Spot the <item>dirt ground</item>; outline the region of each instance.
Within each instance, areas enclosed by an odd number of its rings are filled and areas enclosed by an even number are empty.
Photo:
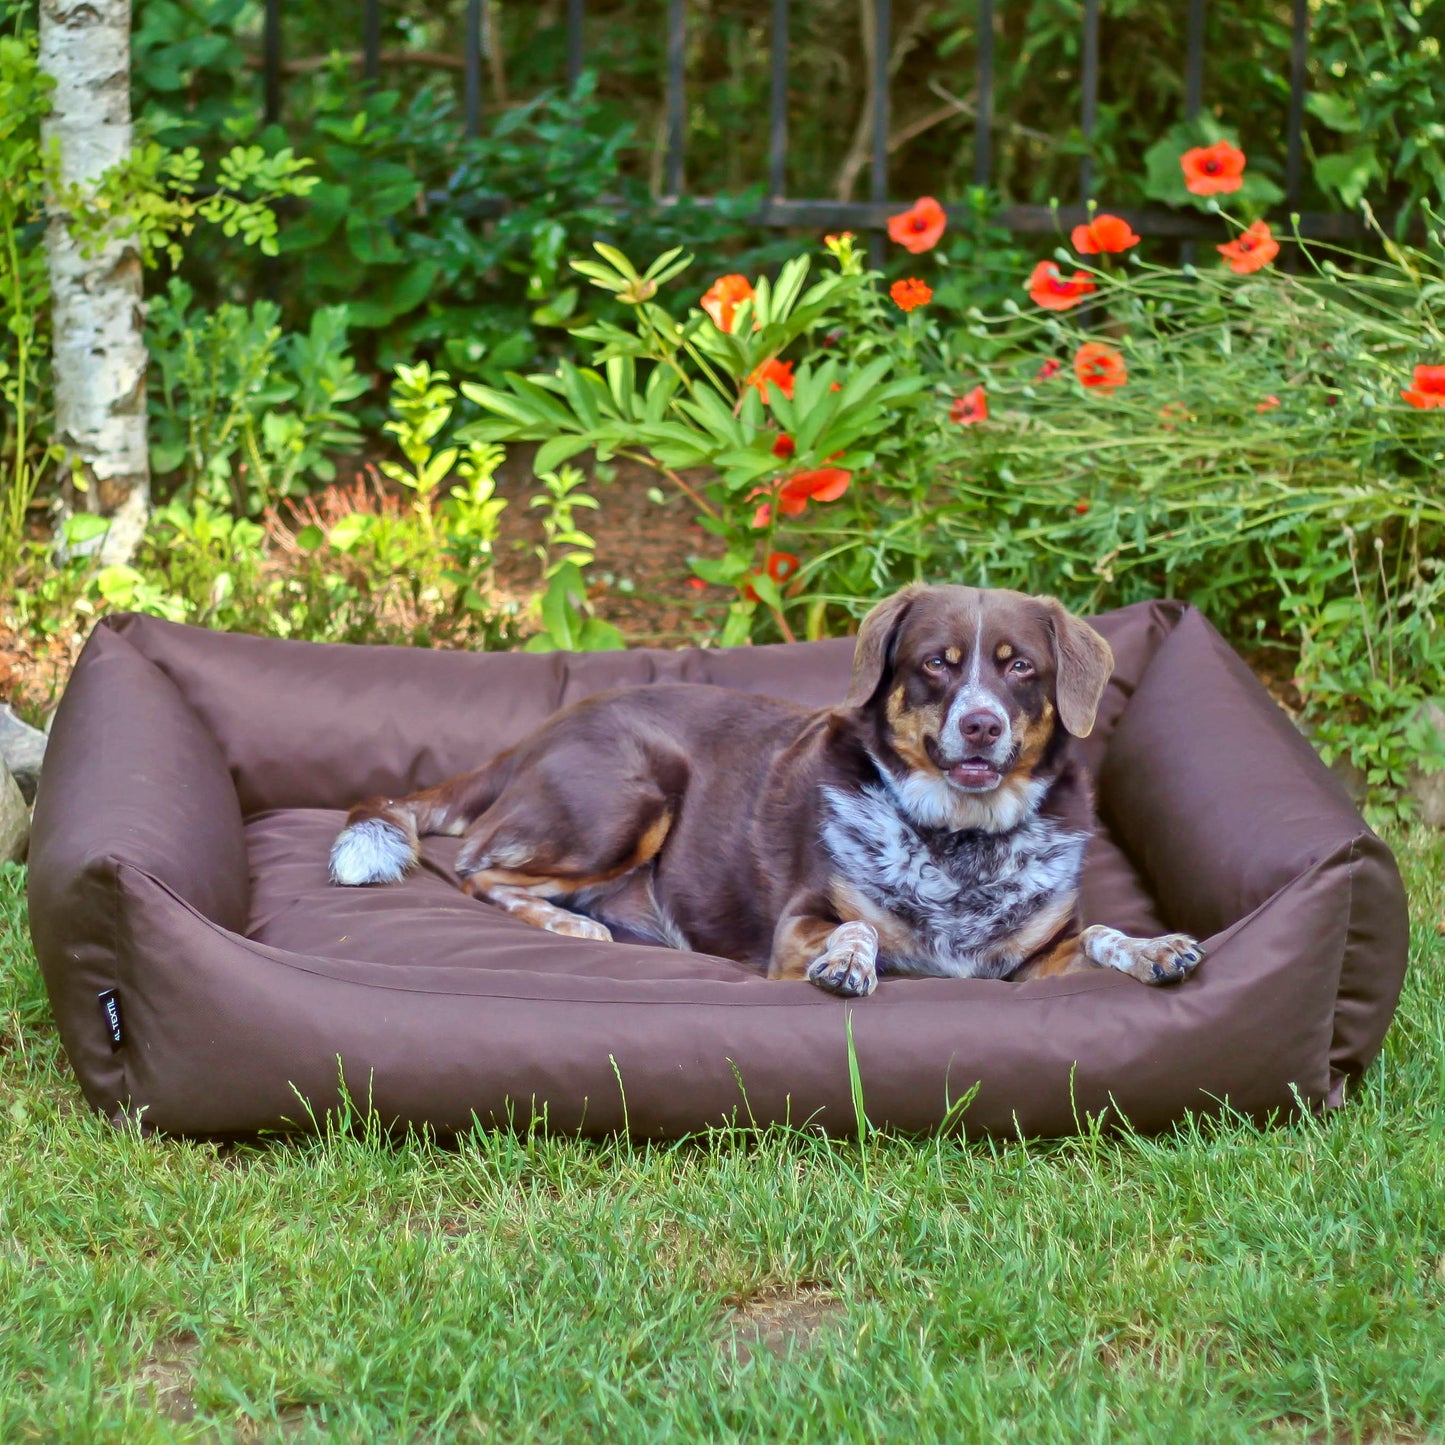
[[[721,543],[696,522],[696,508],[663,480],[642,465],[621,460],[611,481],[593,481],[589,488],[600,504],[597,510],[578,510],[577,521],[597,541],[597,560],[589,573],[595,589],[591,600],[599,616],[617,626],[631,646],[683,646],[710,625],[720,624],[723,611],[736,594],[727,588],[692,585],[689,557],[721,555]],[[539,565],[533,551],[541,539],[540,514],[527,504],[534,489],[529,456],[513,455],[498,474],[498,491],[511,502],[503,517],[497,569],[500,584],[527,593],[540,583]]]

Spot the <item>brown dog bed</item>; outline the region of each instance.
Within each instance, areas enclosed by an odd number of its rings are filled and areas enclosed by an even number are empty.
[[[1406,955],[1406,904],[1393,860],[1298,733],[1200,613],[1158,602],[1093,619],[1116,653],[1116,671],[1083,755],[1097,779],[1101,824],[1085,868],[1084,918],[1144,935],[1179,929],[1205,940],[1207,961],[1182,985],[1153,989],[1108,971],[1025,982],[888,979],[871,999],[847,1003],[806,983],[769,982],[728,960],[648,946],[557,938],[462,896],[448,865],[456,840],[426,839],[423,867],[399,886],[342,890],[327,883],[327,851],[352,800],[429,786],[514,743],[560,705],[605,687],[662,680],[705,681],[824,706],[845,695],[850,641],[718,651],[482,655],[298,643],[208,632],[131,614],[102,620],[86,645],[55,721],[35,815],[30,874],[31,927],[64,1042],[89,1103],[111,1117],[190,1134],[232,1135],[307,1125],[340,1103],[340,1086],[388,1123],[425,1123],[444,1133],[544,1116],[551,1129],[671,1136],[732,1121],[788,1121],[853,1130],[847,1019],[869,1118],[900,1130],[931,1129],[977,1083],[963,1122],[968,1130],[1057,1136],[1110,1109],[1146,1131],[1223,1102],[1250,1114],[1336,1104],[1378,1051],[1400,990]]]

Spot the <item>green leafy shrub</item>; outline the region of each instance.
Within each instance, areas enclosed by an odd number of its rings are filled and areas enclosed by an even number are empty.
[[[525,364],[566,338],[561,328],[576,318],[579,293],[559,286],[565,256],[596,234],[620,236],[646,249],[668,246],[685,233],[704,246],[733,248],[758,197],[749,193],[708,208],[689,201],[661,209],[644,183],[626,174],[625,156],[636,147],[633,125],[602,111],[586,82],[568,97],[549,90],[497,117],[482,135],[467,140],[449,85],[434,81],[411,91],[359,87],[350,67],[338,61],[295,89],[287,129],[253,130],[254,101],[237,99],[232,121],[213,119],[213,146],[237,127],[272,151],[291,141],[313,162],[315,184],[287,219],[277,239],[280,261],[262,273],[210,236],[192,249],[183,273],[199,295],[221,299],[228,282],[281,297],[287,324],[302,325],[316,307],[346,303],[366,365],[388,370],[421,357],[472,378]]]
[[[164,291],[147,305],[147,343],[152,361],[150,399],[152,472],[163,487],[168,479],[188,496],[230,507],[237,516],[253,516],[278,499],[336,478],[335,456],[357,451],[362,436],[346,407],[367,389],[347,349],[347,308],[322,308],[313,314],[308,333],[283,333],[276,304],[262,300],[247,306],[224,304],[209,313],[195,306],[191,287],[173,277]]]
[[[375,474],[311,495],[271,503],[260,522],[234,513],[226,496],[217,502],[200,489],[179,495],[158,510],[134,563],[100,569],[84,583],[81,611],[127,607],[194,624],[327,641],[482,647],[504,646],[518,639],[520,608],[492,586],[494,547],[505,501],[495,495],[494,473],[504,454],[498,446],[447,439],[455,395],[446,376],[423,365],[401,369],[392,390],[396,420],[389,426],[407,463],[383,462],[387,475],[404,487],[401,495],[383,488]],[[83,573],[83,560],[69,564],[71,576]]]

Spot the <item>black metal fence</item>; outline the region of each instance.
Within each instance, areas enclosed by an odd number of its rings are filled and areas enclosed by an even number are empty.
[[[787,77],[790,0],[771,0],[768,196],[756,218],[764,227],[882,230],[901,202],[890,194],[888,175],[889,97],[888,57],[893,0],[871,0],[875,30],[870,195],[867,201],[792,198],[785,195],[788,139]],[[1082,0],[1080,130],[1087,150],[1080,162],[1077,201],[1062,206],[1008,205],[995,212],[995,222],[1016,233],[1050,233],[1087,219],[1094,174],[1087,148],[1098,114],[1100,0]],[[683,195],[685,183],[685,80],[686,0],[666,0],[666,138],[662,201]],[[1298,209],[1303,177],[1303,134],[1310,19],[1309,0],[1292,0],[1292,30],[1286,122],[1285,205],[1292,212]],[[995,22],[995,0],[977,0],[976,117],[972,176],[975,184],[986,188],[991,177]],[[462,106],[465,135],[478,135],[482,108],[482,0],[466,0],[463,25]],[[1184,118],[1193,118],[1201,109],[1204,84],[1206,0],[1187,0]],[[266,0],[262,56],[265,117],[269,121],[280,119],[283,44],[281,0]],[[1211,235],[1220,229],[1210,217],[1195,211],[1129,210],[1129,221],[1140,234],[1183,238]],[[362,61],[364,78],[376,82],[381,73],[381,0],[362,0]],[[584,0],[566,0],[566,77],[570,89],[584,69]],[[1364,228],[1355,216],[1339,213],[1304,213],[1298,227],[1306,236],[1343,239],[1358,236]],[[963,219],[962,212],[945,204],[951,220]]]

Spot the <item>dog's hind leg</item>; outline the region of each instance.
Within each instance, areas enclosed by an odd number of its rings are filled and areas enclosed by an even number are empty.
[[[591,743],[584,757],[564,742],[527,761],[466,835],[456,865],[466,892],[540,928],[567,935],[606,940],[611,934],[599,917],[611,899],[619,902],[629,879],[654,861],[668,836],[686,781],[686,760],[666,749],[651,748],[633,738]]]
[[[331,881],[344,887],[397,882],[417,864],[420,837],[435,834],[462,836],[477,817],[489,807],[501,791],[511,770],[510,755],[505,753],[483,768],[454,778],[438,786],[401,798],[371,797],[353,806],[332,848],[329,863]]]
[[[611,942],[612,934],[605,924],[557,905],[538,895],[526,887],[490,881],[484,872],[469,877],[462,887],[468,894],[500,907],[509,914],[535,927],[566,936]]]

